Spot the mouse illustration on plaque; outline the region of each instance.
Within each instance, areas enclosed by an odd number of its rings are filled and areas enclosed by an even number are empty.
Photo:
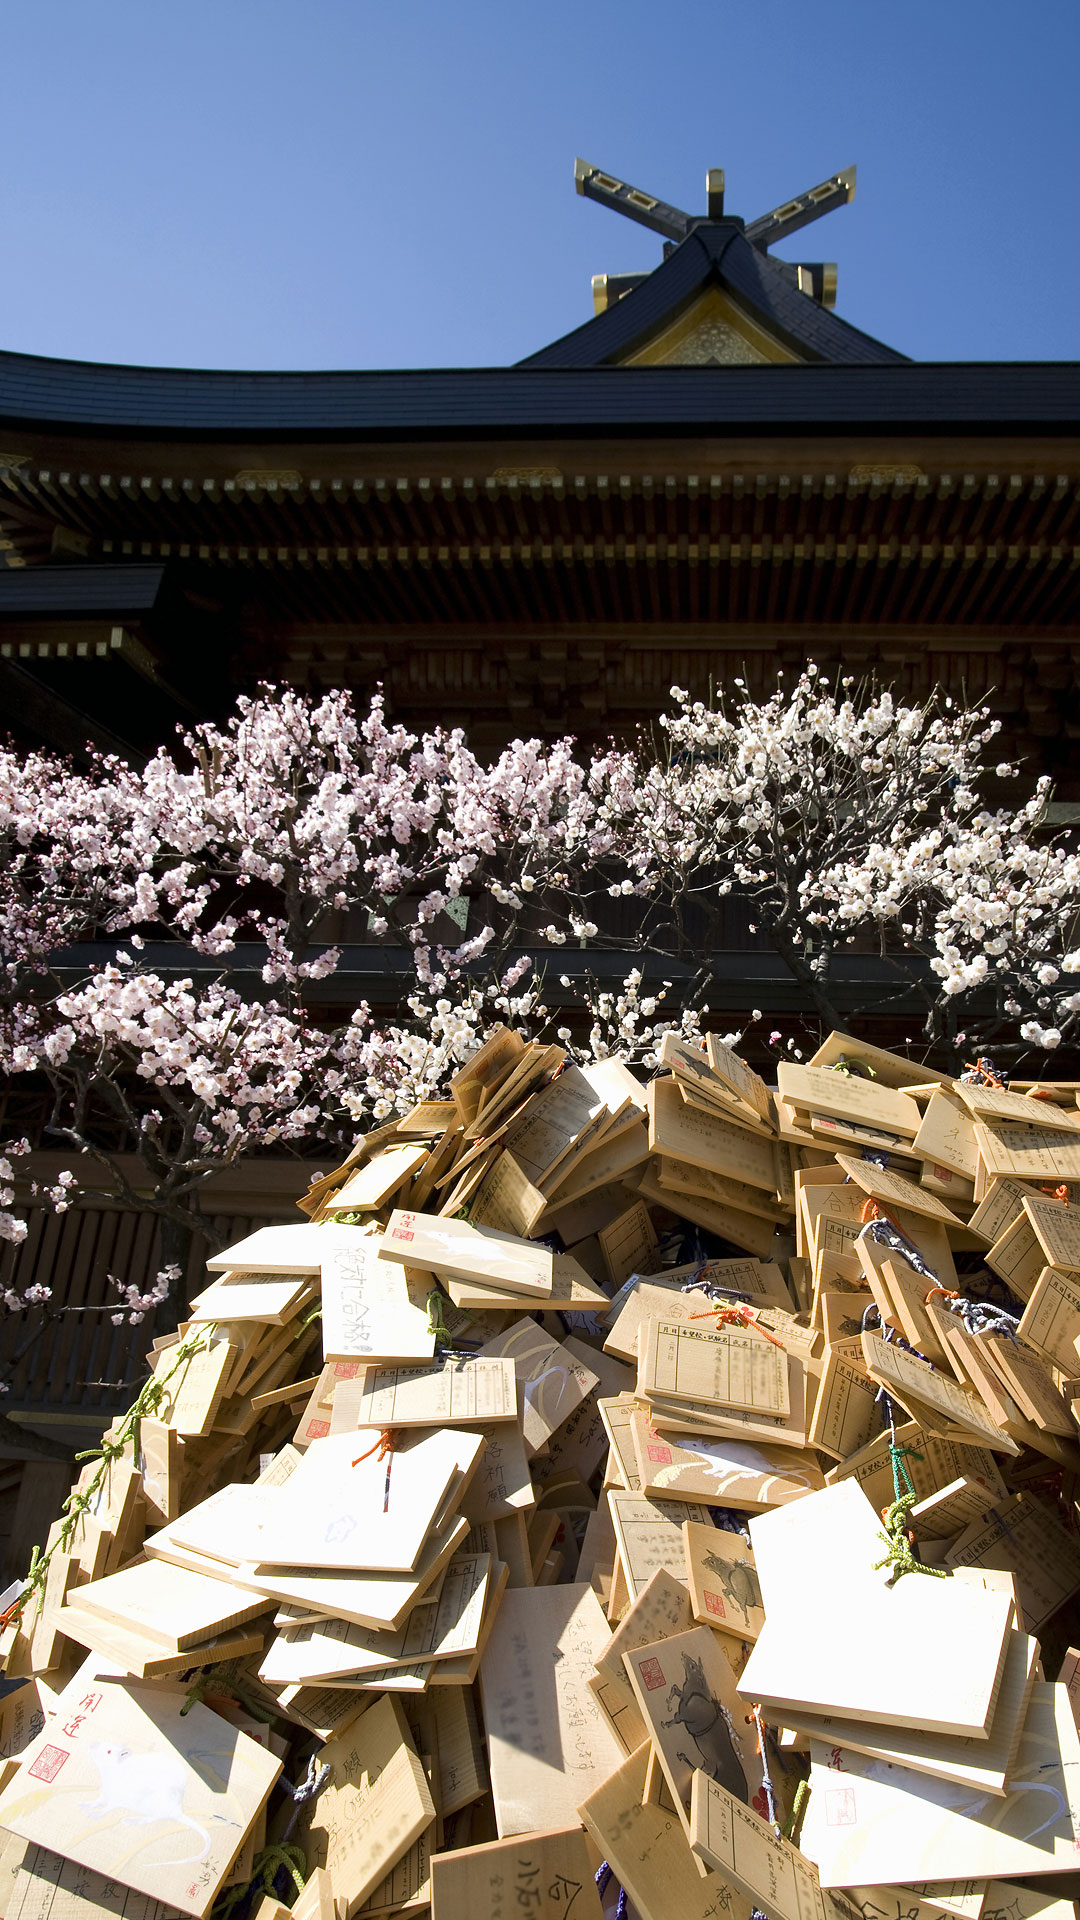
[[[122,1812],[125,1825],[155,1825],[164,1819],[173,1827],[187,1828],[199,1836],[203,1844],[200,1852],[166,1863],[171,1866],[183,1866],[201,1861],[210,1852],[211,1838],[207,1829],[184,1812],[183,1799],[190,1780],[190,1765],[180,1754],[170,1751],[143,1753],[121,1745],[92,1742],[87,1749],[98,1769],[101,1790],[97,1801],[82,1804],[81,1810],[91,1818]],[[217,1813],[211,1817],[235,1829],[239,1823]]]

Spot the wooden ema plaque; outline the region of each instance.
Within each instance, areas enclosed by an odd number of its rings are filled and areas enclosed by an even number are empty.
[[[63,1719],[49,1723],[26,1751],[16,1775],[0,1796],[0,1824],[25,1839],[60,1849],[64,1856],[184,1913],[206,1914],[281,1768],[281,1762],[208,1708],[195,1703],[184,1717],[185,1693],[99,1680]]]

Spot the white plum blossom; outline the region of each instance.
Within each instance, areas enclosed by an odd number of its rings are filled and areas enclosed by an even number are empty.
[[[664,760],[642,750],[631,795],[611,776],[609,807],[621,797],[628,808],[619,838],[649,897],[648,942],[695,965],[696,1004],[707,1006],[711,980],[704,954],[719,944],[727,901],[741,902],[748,927],[779,953],[823,1025],[845,1025],[831,986],[844,953],[880,954],[897,1001],[923,1003],[923,1043],[956,1050],[963,1026],[971,1046],[1017,1048],[1018,1039],[1053,1050],[1078,1031],[1072,974],[1080,973],[1080,857],[1073,836],[1050,834],[1044,823],[1050,782],[1041,778],[1018,807],[991,806],[983,795],[987,778],[1014,779],[1017,767],[988,759],[999,725],[986,711],[936,696],[918,705],[904,705],[889,690],[845,678],[835,690],[812,664],[793,685],[757,702],[739,679],[730,704],[706,705],[674,687],[675,712],[662,721],[670,747]],[[1021,1017],[1051,1011],[1054,1019],[1029,1019],[1016,1033]]]
[[[107,1277],[123,1299],[123,1310],[109,1315],[113,1325],[139,1324],[148,1312],[167,1298],[171,1285],[182,1277],[181,1267],[173,1262],[158,1270],[149,1288],[141,1292],[132,1283],[126,1283],[110,1273]]]
[[[16,1171],[12,1161],[26,1155],[30,1149],[29,1142],[25,1139],[6,1143],[0,1153],[0,1239],[16,1245],[26,1239],[28,1230],[26,1221],[11,1210],[15,1199]]]
[[[879,954],[904,1006],[922,1004],[924,1042],[957,1061],[960,1046],[1059,1049],[1080,1031],[1080,851],[1045,827],[1046,780],[1011,809],[987,798],[987,782],[1016,779],[1017,768],[988,758],[998,723],[950,698],[906,705],[887,689],[830,680],[814,666],[761,701],[737,680],[729,703],[705,704],[676,689],[660,737],[586,752],[569,740],[516,740],[485,762],[453,728],[418,735],[389,721],[380,695],[362,712],[345,692],[310,698],[284,688],[241,699],[228,723],[200,725],[139,769],[100,755],[80,771],[56,755],[0,751],[0,1070],[49,1088],[48,1144],[71,1154],[72,1168],[36,1194],[61,1210],[87,1192],[78,1165],[94,1165],[94,1193],[155,1212],[164,1227],[202,1226],[199,1195],[212,1176],[244,1153],[335,1151],[364,1127],[438,1096],[496,1021],[554,1039],[578,1060],[618,1052],[651,1069],[663,1032],[701,1033],[715,997],[713,953],[730,945],[732,920],[783,959],[811,1016],[842,1026],[834,985],[844,955]],[[347,948],[377,940],[391,969],[375,1007],[346,1000],[340,981]],[[14,1201],[22,1142],[0,1149],[0,1238],[16,1244],[27,1232]],[[580,967],[556,1011],[548,1015],[542,977],[544,949],[563,949]],[[143,1314],[154,1301],[120,1288],[122,1311]],[[753,949],[746,951],[746,998],[760,997]]]
[[[199,1190],[217,1169],[244,1153],[346,1143],[358,1126],[437,1092],[497,1018],[529,1019],[537,1003],[524,946],[596,932],[586,905],[608,885],[598,870],[618,852],[602,801],[627,791],[630,756],[616,751],[579,757],[571,741],[515,741],[488,763],[478,759],[454,729],[418,735],[388,722],[380,695],[363,711],[343,692],[312,700],[285,688],[242,699],[228,724],[200,726],[139,770],[97,755],[83,773],[54,755],[0,751],[0,1068],[46,1081],[53,1094],[47,1142],[93,1158],[96,1190],[123,1204],[148,1206],[165,1222],[200,1225]],[[342,965],[342,942],[368,937],[390,943],[407,963],[399,1018],[375,1022],[368,1009],[318,1000]],[[0,1233],[14,1241],[26,1234],[5,1184]],[[77,1199],[76,1187],[58,1182],[34,1195],[63,1210]],[[108,958],[86,965],[86,942],[106,947]],[[124,1153],[138,1156],[140,1176],[131,1186]]]

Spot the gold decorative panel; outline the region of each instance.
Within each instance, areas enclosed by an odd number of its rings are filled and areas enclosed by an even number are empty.
[[[734,298],[720,287],[712,287],[694,301],[688,309],[619,363],[627,366],[648,365],[742,365],[795,362],[796,356],[738,305]]]

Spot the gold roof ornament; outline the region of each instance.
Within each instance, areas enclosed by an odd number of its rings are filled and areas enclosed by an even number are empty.
[[[574,161],[576,192],[661,234],[670,248],[687,239],[696,226],[732,218],[725,214],[725,176],[722,168],[709,168],[706,174],[706,214],[694,216],[578,158]],[[762,252],[855,197],[856,171],[854,164],[749,223],[738,222],[749,242]],[[836,263],[798,263],[791,268],[798,289],[828,309],[835,306],[837,281]],[[604,312],[647,275],[593,275],[592,288],[595,314]]]

